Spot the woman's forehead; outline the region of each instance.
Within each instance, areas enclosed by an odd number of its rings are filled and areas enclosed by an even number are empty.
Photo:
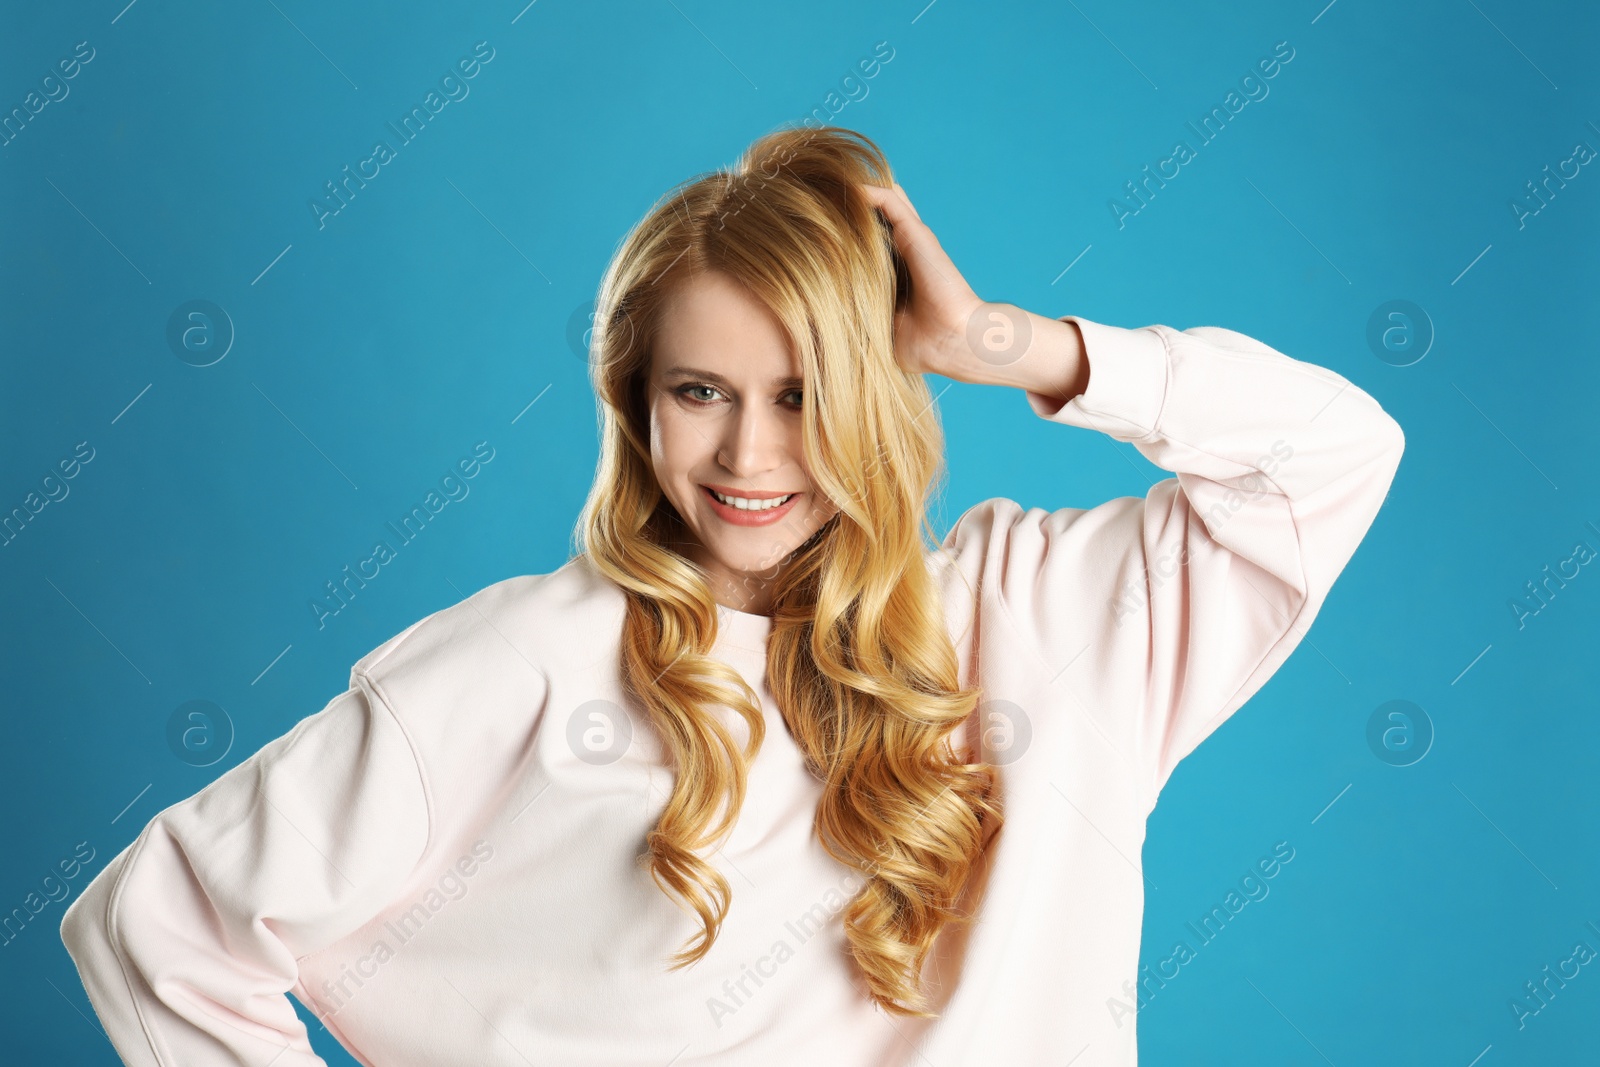
[[[754,388],[799,383],[800,364],[780,321],[741,284],[718,272],[708,272],[680,282],[664,304],[651,354],[657,375],[682,373]]]

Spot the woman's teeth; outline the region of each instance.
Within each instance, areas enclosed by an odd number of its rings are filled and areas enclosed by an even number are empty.
[[[795,494],[790,494],[783,497],[769,500],[757,501],[744,498],[728,497],[713,490],[709,490],[718,500],[726,505],[742,510],[751,510],[755,511],[768,510],[783,505]]]

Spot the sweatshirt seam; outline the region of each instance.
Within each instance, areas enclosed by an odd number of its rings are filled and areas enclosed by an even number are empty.
[[[1171,391],[1173,349],[1165,327],[1157,324],[1143,327],[1127,329],[1128,333],[1149,332],[1160,341],[1162,348],[1162,364],[1161,397],[1150,425],[1143,434],[1125,439],[1130,443],[1145,442],[1157,436]],[[1035,662],[1049,665],[1049,652],[1034,629],[1020,625],[1004,593],[1003,583],[996,581],[993,593],[994,601],[1013,630],[1028,635],[1027,643],[1034,653]],[[1119,755],[1131,774],[1141,778],[1140,785],[1136,792],[1140,803],[1150,796],[1148,775],[1141,775],[1141,763],[1137,754],[1127,755],[1091,718],[1091,724]],[[1008,520],[1006,532],[1007,550],[1018,519],[1026,516],[1029,510],[1010,498],[998,497],[1017,508],[1019,514]],[[1090,408],[1083,403],[1087,394],[1086,390],[1065,403],[1076,403],[1080,411],[1090,416]],[[1115,419],[1125,419],[1126,415],[1099,407],[1094,413]],[[1041,509],[1044,513],[1041,525],[1060,509]],[[1117,440],[1114,434],[1097,429],[1099,433]],[[1147,502],[1147,497],[1139,497],[1141,509]],[[1085,353],[1088,347],[1088,338],[1084,337]],[[1146,814],[1154,805],[1146,805]],[[1142,527],[1139,541],[1142,549]],[[1085,512],[1090,509],[1073,509]],[[975,595],[975,607],[979,604]],[[1174,477],[1176,472],[1167,472]],[[1046,421],[1057,421],[1048,417]]]
[[[1173,349],[1165,327],[1153,325],[1144,327],[1128,329],[1129,333],[1149,332],[1159,340],[1162,346],[1162,374],[1161,396],[1150,425],[1142,434],[1124,439],[1130,443],[1147,441],[1158,433],[1171,391]],[[1087,389],[1067,402],[1076,401],[1081,411],[1115,419],[1126,419],[1125,415],[1117,411],[1100,408],[1091,409],[1083,402],[1087,396]],[[1116,439],[1115,435],[1097,428],[1099,432]]]
[[[1305,541],[1296,508],[1295,498],[1284,492],[1281,485],[1273,477],[1252,464],[1246,464],[1284,499],[1294,533],[1302,596],[1293,616],[1266,648],[1237,686],[1228,695],[1218,708],[1226,708],[1275,651],[1294,630],[1296,624],[1301,620],[1312,600],[1304,549]],[[1146,792],[1146,813],[1153,811],[1164,783],[1159,781],[1161,774],[1162,753],[1156,752],[1154,761],[1150,766],[1151,772],[1145,784]],[[1207,341],[1203,338],[1192,338],[1226,352],[1231,356],[1254,362],[1279,363],[1278,359],[1264,353],[1255,352],[1235,346]],[[1164,435],[1167,441],[1189,448],[1198,454],[1228,462],[1237,462],[1208,450],[1199,448],[1188,442],[1169,435]],[[1217,710],[1200,727],[1200,736],[1204,738],[1222,715],[1223,711]],[[1198,520],[1201,514],[1179,482],[1179,491]],[[1148,588],[1149,574],[1146,567],[1147,598],[1151,592]],[[1351,468],[1352,472],[1367,464],[1363,463]],[[1339,377],[1344,377],[1326,368],[1320,368]],[[1236,557],[1240,554],[1220,545]],[[1168,771],[1168,776],[1177,767],[1175,763]],[[1224,484],[1213,479],[1205,479],[1219,485]],[[1162,407],[1163,414],[1165,409],[1165,395]],[[1180,472],[1171,472],[1174,478]],[[1169,361],[1168,368],[1169,375],[1171,370]],[[1254,562],[1241,556],[1247,562]],[[1348,384],[1355,385],[1346,378]],[[1161,422],[1158,415],[1157,426]],[[1304,364],[1313,367],[1317,364]],[[1311,373],[1310,377],[1319,377]]]
[[[1004,583],[996,581],[992,591],[993,601],[1012,631],[1025,636],[1026,645],[1032,651],[1038,677],[1042,678],[1052,666],[1050,651],[1039,638],[1037,628],[1022,625],[1004,594]],[[1137,756],[1128,754],[1086,709],[1084,715],[1090,726],[1117,755],[1131,776],[1137,777],[1141,769]],[[1007,523],[1006,552],[1010,552],[1010,538],[1016,527],[1015,518],[1026,518],[1027,511],[1036,510],[1044,511],[1044,521],[1054,513],[1039,509],[1024,509],[1017,502],[1005,497],[993,498],[1014,506],[1020,514]],[[1040,692],[1049,691],[1055,678],[1047,678],[1040,685]],[[1051,672],[1058,676],[1064,668]],[[1139,789],[1138,799],[1142,799],[1143,790]]]
[[[1150,427],[1145,434],[1131,440],[1138,441],[1148,440],[1158,435],[1171,391],[1173,348],[1164,328],[1150,327],[1163,344],[1163,365],[1162,395]]]
[[[146,845],[151,831],[160,821],[162,811],[152,819],[135,839],[112,884],[104,913],[106,938],[120,971],[138,1022],[152,1054],[160,1067],[177,1062],[175,1057],[168,1054],[158,1034],[151,1026],[129,973],[130,965],[125,956],[121,937],[119,933],[120,917],[118,912],[126,882]],[[307,727],[310,721],[309,717],[298,722],[287,736],[291,741]],[[202,794],[214,787],[219,779],[215,779],[200,790]]]
[[[445,608],[429,614],[407,626],[393,637],[377,650],[380,654],[368,664],[355,666],[351,672],[369,676],[367,672],[380,665],[411,639],[413,634],[436,615],[449,609]]]
[[[405,876],[405,882],[409,883],[421,867],[433,843],[435,824],[435,806],[433,792],[419,748],[411,732],[397,712],[383,686],[364,669],[352,672],[365,683],[365,687],[373,694],[404,737],[411,755],[424,800],[426,829],[424,842],[415,861]]]
[[[129,974],[129,963],[125,959],[119,931],[120,923],[118,911],[125,883],[148,839],[150,832],[157,825],[158,814],[135,839],[133,846],[118,872],[106,904],[105,917],[107,941],[115,958],[136,1017],[151,1053],[160,1067],[176,1063],[176,1059],[168,1054],[155,1031],[151,1027]]]
[[[1240,682],[1219,705],[1219,709],[1227,707],[1273,653],[1294,630],[1294,626],[1304,614],[1311,601],[1309,593],[1303,597],[1293,616],[1257,659]],[[1146,784],[1147,792],[1145,808],[1147,813],[1153,811],[1164,782],[1158,785],[1162,761],[1159,753]],[[1223,713],[1218,709],[1207,719],[1200,729],[1201,738],[1208,737],[1211,730]],[[1296,537],[1299,542],[1299,528],[1296,522]],[[1168,779],[1177,764],[1168,770]],[[1304,578],[1305,570],[1302,563],[1301,573]],[[1291,519],[1294,511],[1291,506]],[[1241,706],[1234,711],[1242,710]]]
[[[1305,560],[1304,539],[1295,508],[1294,498],[1284,492],[1278,481],[1252,464],[1251,469],[1273,487],[1274,491],[1284,500],[1294,533],[1299,576],[1302,593],[1294,614],[1218,707],[1225,709],[1290,633],[1312,600]],[[1151,812],[1159,799],[1161,770],[1165,754],[1158,750],[1148,767],[1149,773],[1145,786],[1146,794],[1145,811]],[[1165,440],[1191,449],[1198,454],[1229,462],[1237,462],[1168,435]],[[1179,481],[1177,490],[1189,510],[1204,529],[1202,514]],[[1207,528],[1206,537],[1225,552],[1264,571],[1260,564],[1218,542]],[[1200,736],[1208,736],[1203,728],[1212,726],[1223,713],[1218,709],[1205,722]],[[1149,581],[1149,569],[1145,567],[1147,602],[1153,602]],[[1150,621],[1153,642],[1154,614],[1152,610]],[[1204,479],[1219,485],[1226,484],[1212,479]],[[1177,482],[1177,471],[1171,477]],[[1169,735],[1169,740],[1175,740],[1176,735]],[[1177,767],[1175,762],[1168,775]]]
[[[1311,600],[1308,577],[1304,556],[1304,539],[1292,497],[1285,492],[1277,481],[1253,464],[1244,461],[1245,466],[1272,485],[1275,492],[1284,499],[1294,533],[1302,592],[1301,601],[1294,614],[1246,673],[1239,683],[1217,707],[1226,708],[1293,630],[1295,624],[1303,615]],[[1195,453],[1228,463],[1236,463],[1241,461],[1219,455],[1208,449],[1198,448],[1189,442],[1164,432],[1162,428],[1164,414],[1171,394],[1173,347],[1169,327],[1155,325],[1148,328],[1161,339],[1163,346],[1163,374],[1162,397],[1149,430],[1141,436],[1128,439],[1130,443],[1147,442],[1159,436],[1170,443],[1189,448]],[[1154,758],[1146,765],[1147,771],[1142,786],[1144,808],[1147,814],[1152,811],[1159,798],[1163,752],[1159,750],[1151,754]],[[1280,361],[1269,356],[1249,352],[1232,346],[1209,342],[1202,338],[1191,338],[1225,352],[1231,356],[1275,363]],[[1184,499],[1187,507],[1199,520],[1201,514],[1177,477],[1182,471],[1169,471],[1167,475],[1178,482],[1178,492]],[[1207,537],[1224,550],[1248,562],[1254,562],[1221,544],[1207,531]],[[1014,619],[1001,590],[996,589],[996,598],[1005,609],[1007,616]],[[1147,601],[1152,603],[1149,572],[1147,564],[1144,569]],[[1036,635],[1031,643],[1038,655],[1043,656],[1046,651]],[[1222,714],[1220,710],[1213,713],[1205,722],[1206,727],[1212,726]],[[1142,711],[1148,710],[1148,685],[1142,701],[1146,706]],[[1142,526],[1140,532],[1140,549],[1144,550]],[[1141,504],[1148,505],[1148,490]],[[1224,483],[1208,478],[1204,479],[1220,485]],[[1153,612],[1148,624],[1154,626]]]

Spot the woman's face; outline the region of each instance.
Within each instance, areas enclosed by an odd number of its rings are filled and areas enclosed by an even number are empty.
[[[804,402],[798,359],[789,348],[781,324],[735,280],[721,272],[709,272],[679,283],[663,311],[649,369],[652,461],[660,486],[690,528],[692,543],[676,547],[710,574],[712,595],[721,605],[757,614],[770,614],[771,587],[794,551],[839,510],[815,492],[802,458],[802,410]],[[750,506],[792,494],[788,501],[770,510],[746,510]],[[710,490],[745,499],[722,504]]]

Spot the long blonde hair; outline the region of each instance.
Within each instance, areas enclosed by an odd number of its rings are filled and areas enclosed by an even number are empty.
[[[677,282],[714,269],[737,279],[781,321],[801,365],[803,449],[812,484],[841,510],[761,580],[772,582],[772,620],[767,652],[768,685],[810,772],[824,783],[814,827],[827,853],[869,877],[843,915],[848,944],[872,999],[890,1013],[931,1018],[921,970],[945,925],[972,921],[957,908],[988,835],[1002,819],[991,765],[963,763],[951,740],[976,707],[981,690],[961,687],[938,587],[923,554],[938,543],[925,512],[943,466],[943,436],[924,377],[900,369],[893,352],[893,312],[907,297],[910,281],[883,221],[855,185],[893,183],[886,159],[870,138],[838,127],[780,129],[755,141],[736,164],[683,182],[661,198],[619,245],[598,289],[590,358],[603,433],[597,475],[575,532],[575,544],[627,595],[620,663],[626,689],[641,704],[673,760],[674,788],[643,855],[658,886],[699,916],[704,928],[672,959],[675,970],[708,953],[732,899],[728,881],[697,852],[729,833],[745,796],[748,767],[763,740],[765,723],[756,694],[735,671],[710,656],[718,609],[704,570],[671,547],[687,538],[687,527],[654,478],[647,395],[651,348],[664,303]],[[750,726],[743,750],[705,704],[734,709]]]

